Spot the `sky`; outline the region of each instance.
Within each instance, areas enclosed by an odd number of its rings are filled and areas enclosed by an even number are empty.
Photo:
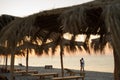
[[[53,9],[57,8],[70,6],[84,3],[91,1],[93,0],[0,0],[0,15],[4,14],[8,14],[10,15],[23,17],[29,15],[42,11],[47,10]]]

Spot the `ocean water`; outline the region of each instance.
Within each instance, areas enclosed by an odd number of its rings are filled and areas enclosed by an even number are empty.
[[[112,72],[113,74],[114,68],[114,62],[113,55],[111,54],[109,55],[64,55],[63,58],[64,68],[68,68],[73,69],[80,70],[80,58],[83,57],[85,61],[85,70],[93,71],[106,72]],[[46,65],[53,65],[54,68],[60,68],[61,66],[60,60],[60,56],[58,55],[54,56],[29,56],[29,66],[36,66],[40,67],[38,66],[42,67],[40,66],[44,67]],[[15,60],[15,65],[19,65],[17,64],[22,63],[24,66],[26,62],[26,61],[25,57],[16,57]],[[0,57],[0,64],[4,64],[5,61],[3,57]],[[10,63],[10,57],[8,60],[8,66]]]

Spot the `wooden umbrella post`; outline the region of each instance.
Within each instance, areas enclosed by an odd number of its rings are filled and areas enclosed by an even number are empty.
[[[6,58],[5,63],[5,68],[7,71],[7,66],[8,56],[6,53],[5,58]]]
[[[11,65],[10,69],[11,67],[10,72],[10,80],[14,80],[14,57],[15,59],[14,51],[11,55]]]
[[[26,74],[28,74],[28,63],[29,51],[27,47],[27,51],[26,60]]]
[[[60,53],[61,65],[61,70],[62,78],[64,76],[64,72],[63,68],[64,70],[63,65],[63,47],[61,45],[60,49]]]

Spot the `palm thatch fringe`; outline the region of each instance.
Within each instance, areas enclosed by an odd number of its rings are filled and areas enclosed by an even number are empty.
[[[3,14],[5,15],[1,15],[0,18],[0,30],[12,21],[16,19],[17,17],[9,15]]]
[[[91,46],[94,50],[95,52],[102,51],[100,52],[104,51],[104,49],[107,43],[109,43],[108,47],[111,49],[112,49],[111,45],[112,47],[112,39],[110,34],[107,35],[104,35],[102,40],[101,42],[100,38],[93,39],[90,41],[92,41],[90,45],[91,45]]]
[[[119,52],[120,48],[120,45],[118,45],[120,39],[119,35],[120,36],[119,32],[120,28],[120,3],[115,3],[117,4],[114,3],[112,4],[107,6],[103,13],[104,19],[105,17],[106,27],[108,28],[108,32],[109,30],[112,34],[112,38],[113,36],[112,41],[114,43],[112,43],[115,48],[117,48],[117,53],[119,53],[120,51]]]

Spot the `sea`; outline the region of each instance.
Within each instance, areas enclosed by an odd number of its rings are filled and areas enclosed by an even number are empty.
[[[74,54],[70,55],[63,55],[63,64],[64,68],[68,68],[71,69],[80,70],[80,58],[82,58],[83,57],[85,61],[85,70],[90,71],[106,72],[108,72],[113,73],[114,69],[114,61],[113,54],[96,54],[92,55],[94,54],[90,55],[92,54],[88,55],[90,54],[85,55],[83,54],[84,55],[79,54],[75,55],[77,54]],[[59,55],[47,56],[48,55],[41,56],[29,55],[29,66],[45,67],[43,66],[48,65],[52,65],[54,69],[55,68],[61,68],[61,64],[60,60],[61,60]],[[21,63],[23,65],[27,64],[26,63],[26,57],[24,56],[16,56],[15,61],[15,65],[17,65]],[[4,56],[0,56],[0,65],[6,64],[5,63],[5,61]],[[10,56],[8,59],[8,65],[10,65]]]

